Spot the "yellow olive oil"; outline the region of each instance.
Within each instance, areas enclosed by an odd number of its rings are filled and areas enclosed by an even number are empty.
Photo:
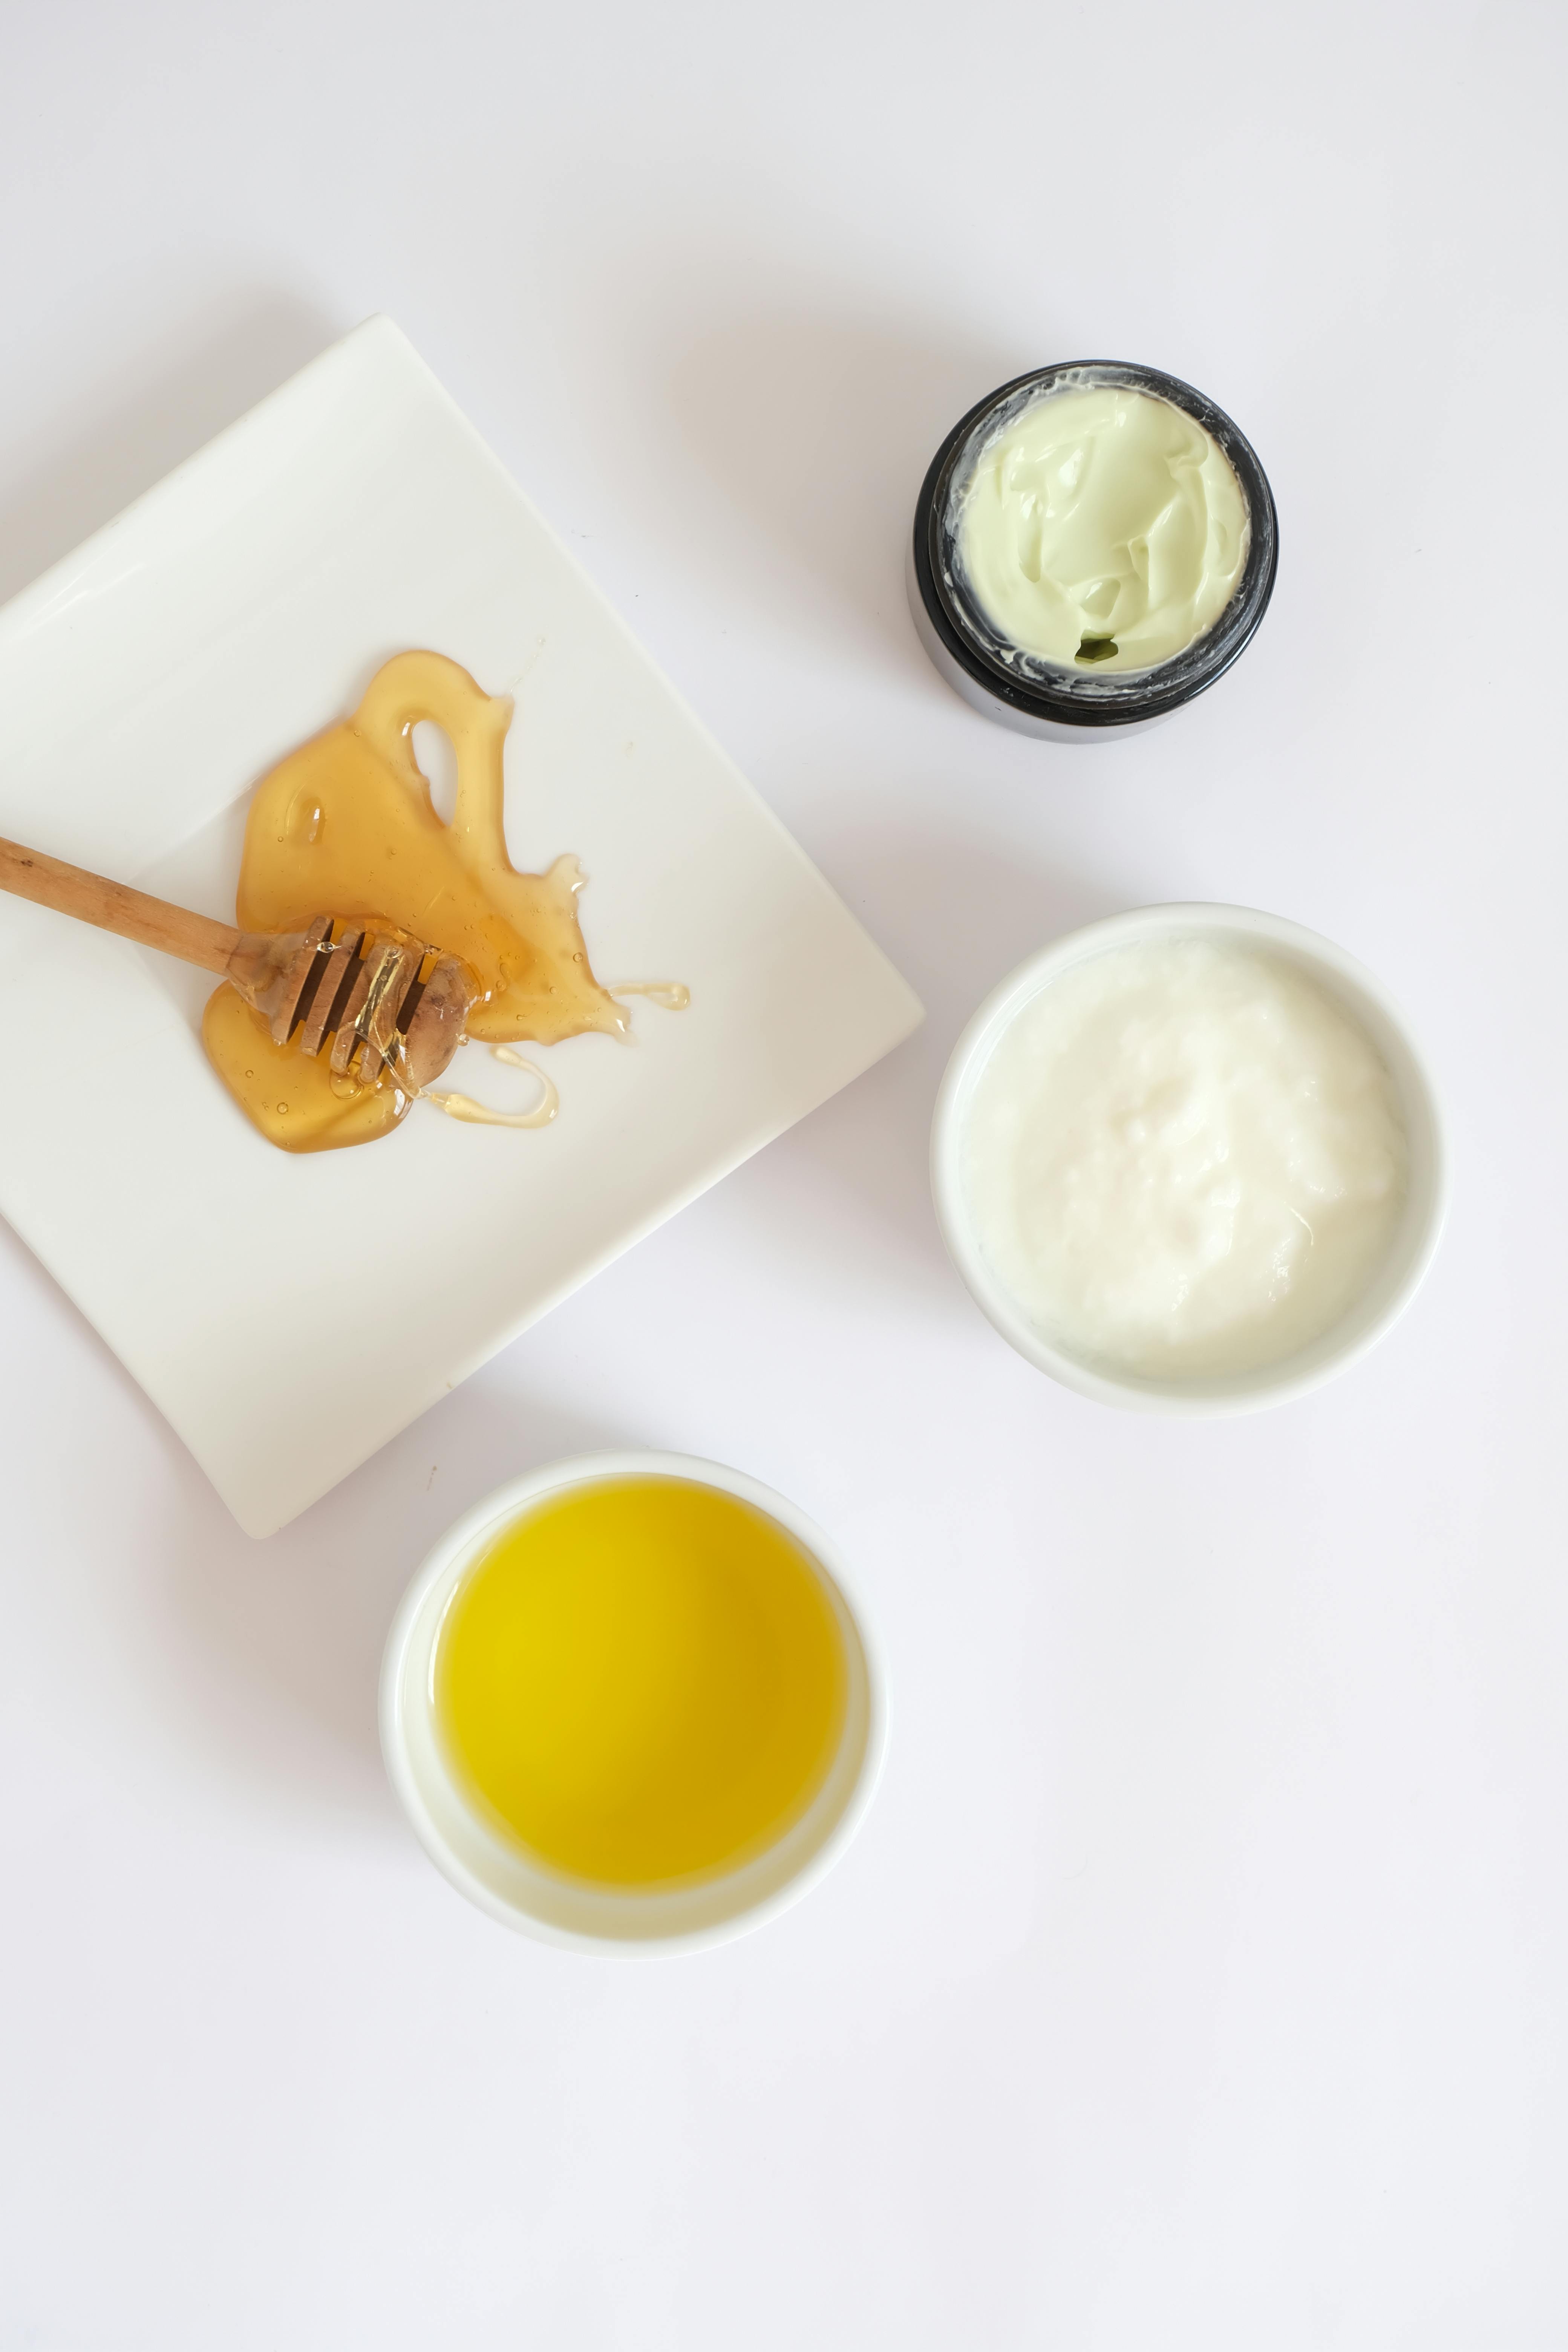
[[[822,1787],[843,1737],[849,1692],[845,1642],[834,1598],[815,1561],[775,1521],[737,1497],[690,1480],[647,1475],[605,1479],[544,1499],[502,1531],[458,1585],[439,1635],[433,1669],[437,1719],[451,1768],[479,1813],[542,1864],[578,1879],[625,1888],[659,1886],[731,1870],[765,1850],[800,1819]]]

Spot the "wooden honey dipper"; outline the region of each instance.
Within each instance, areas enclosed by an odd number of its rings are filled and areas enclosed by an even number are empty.
[[[272,935],[246,933],[58,860],[0,838],[0,888],[216,973],[267,1020],[272,1040],[314,1056],[331,1037],[331,1069],[369,1084],[388,1071],[407,1092],[416,1095],[444,1071],[460,1042],[478,988],[463,963],[373,920],[347,919],[333,940],[334,917],[318,916],[303,932]]]

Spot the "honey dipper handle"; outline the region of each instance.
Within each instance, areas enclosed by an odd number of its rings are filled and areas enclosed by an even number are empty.
[[[0,888],[223,976],[242,936],[237,929],[0,837]]]

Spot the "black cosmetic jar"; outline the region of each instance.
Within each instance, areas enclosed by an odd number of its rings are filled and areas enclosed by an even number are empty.
[[[1016,378],[984,398],[953,426],[931,462],[919,497],[910,554],[910,604],[922,644],[940,674],[972,708],[1018,732],[1047,740],[1079,742],[1111,740],[1158,722],[1206,689],[1236,662],[1258,626],[1272,593],[1278,561],[1278,522],[1268,481],[1249,442],[1227,415],[1194,388],[1155,369],[1113,362],[1091,361],[1054,364]],[[964,497],[986,450],[1029,408],[1056,393],[1121,388],[1167,401],[1205,429],[1227,458],[1241,488],[1249,520],[1247,551],[1238,583],[1215,621],[1177,654],[1150,668],[1110,673],[1065,667],[1013,644],[994,627],[966,579],[958,536]]]

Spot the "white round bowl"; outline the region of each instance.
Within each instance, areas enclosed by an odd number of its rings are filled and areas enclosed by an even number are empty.
[[[978,1304],[999,1332],[1026,1359],[1069,1388],[1104,1402],[1139,1410],[1194,1416],[1245,1412],[1280,1402],[1314,1388],[1363,1355],[1384,1335],[1414,1296],[1435,1255],[1447,1210],[1447,1168],[1439,1115],[1431,1080],[1398,1013],[1373,974],[1330,940],[1281,918],[1251,909],[1198,903],[1146,908],[1069,933],[1026,960],[983,1003],[954,1048],[937,1097],[931,1140],[931,1183],[938,1218],[949,1255]],[[1278,1362],[1243,1374],[1173,1380],[1142,1378],[1091,1363],[1054,1344],[1026,1315],[999,1282],[980,1247],[968,1210],[963,1178],[963,1144],[974,1087],[999,1039],[1024,1005],[1067,971],[1109,950],[1177,936],[1205,937],[1261,949],[1298,967],[1352,1015],[1374,1043],[1393,1078],[1405,1125],[1410,1162],[1405,1210],[1385,1258],[1356,1305],[1316,1340]]]
[[[798,1899],[842,1853],[866,1811],[881,1769],[887,1723],[886,1679],[865,1623],[847,1598],[848,1578],[840,1556],[823,1532],[784,1498],[739,1471],[673,1454],[635,1451],[583,1456],[542,1467],[496,1488],[446,1532],[416,1572],[400,1605],[384,1651],[380,1696],[381,1746],[393,1786],[426,1853],[453,1885],[495,1919],[550,1943],[602,1951],[694,1949],[744,1932]],[[433,1672],[442,1622],[461,1581],[498,1533],[530,1506],[569,1488],[626,1476],[660,1476],[701,1484],[738,1497],[779,1524],[812,1557],[837,1617],[848,1669],[849,1693],[843,1736],[823,1787],[806,1812],[774,1845],[733,1872],[648,1893],[593,1885],[551,1871],[498,1836],[472,1810],[447,1767],[435,1721]]]

